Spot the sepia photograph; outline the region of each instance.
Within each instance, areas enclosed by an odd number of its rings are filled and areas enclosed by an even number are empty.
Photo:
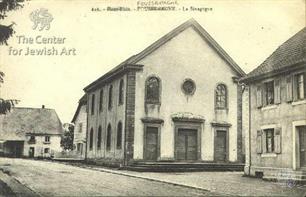
[[[306,196],[306,0],[79,0],[0,0],[0,196],[8,197],[57,196],[271,196]]]

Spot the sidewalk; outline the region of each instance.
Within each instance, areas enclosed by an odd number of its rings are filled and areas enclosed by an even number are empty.
[[[29,197],[33,197],[40,196],[34,192],[30,189],[28,188],[24,185],[19,182],[12,176],[8,175],[4,173],[0,170],[0,189],[4,189],[0,191],[0,196],[4,196]]]
[[[168,183],[181,186],[203,190],[224,195],[245,196],[306,196],[306,186],[298,185],[291,188],[286,185],[286,183],[274,182],[265,181],[257,178],[243,177],[243,172],[191,172],[169,173],[141,172],[137,172],[131,171],[110,169],[96,166],[81,165],[80,167],[106,172],[139,178],[160,182]]]

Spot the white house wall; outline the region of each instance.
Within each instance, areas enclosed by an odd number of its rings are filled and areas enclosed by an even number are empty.
[[[229,161],[237,161],[237,84],[234,83],[232,77],[237,75],[228,64],[225,60],[221,58],[214,48],[207,42],[191,27],[189,27],[178,35],[137,63],[144,65],[143,71],[136,73],[136,90],[134,155],[134,159],[143,159],[143,125],[141,118],[146,117],[144,104],[145,96],[145,82],[148,77],[152,75],[158,76],[161,80],[161,105],[159,111],[149,112],[148,116],[159,118],[165,120],[161,129],[161,152],[161,159],[169,159],[174,158],[174,125],[170,115],[180,112],[190,112],[197,115],[202,115],[205,119],[204,128],[202,129],[201,150],[201,159],[212,161],[214,158],[214,134],[211,122],[217,118],[221,121],[225,121],[233,125],[229,129]],[[229,105],[228,115],[221,117],[216,117],[215,112],[214,93],[217,83],[225,83],[228,89],[228,107]],[[181,91],[181,86],[185,78],[191,78],[196,83],[196,90],[193,96],[187,96]]]

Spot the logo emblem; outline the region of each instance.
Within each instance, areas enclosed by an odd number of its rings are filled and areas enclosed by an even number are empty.
[[[34,24],[32,28],[34,30],[39,29],[39,31],[45,30],[49,30],[50,28],[50,23],[51,23],[53,19],[52,15],[48,12],[48,10],[44,8],[41,8],[36,10],[32,11],[30,15],[31,22],[32,20]]]

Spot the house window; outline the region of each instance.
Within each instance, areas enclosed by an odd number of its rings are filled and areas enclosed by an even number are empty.
[[[46,154],[50,152],[50,149],[49,148],[45,148],[44,151],[45,155]]]
[[[117,149],[121,149],[122,145],[122,123],[120,122],[118,123],[117,132],[117,138],[116,145]]]
[[[79,123],[79,130],[78,130],[80,134],[82,131],[83,124],[81,123]]]
[[[217,85],[215,93],[216,105],[216,109],[226,109],[227,107],[227,89],[225,85],[224,84],[221,84]]]
[[[99,110],[100,112],[103,111],[103,89],[100,90],[100,94],[99,97],[100,95],[99,100]]]
[[[273,153],[274,151],[274,129],[266,129],[264,130],[266,137],[266,152],[269,153]]]
[[[270,105],[274,104],[274,81],[272,81],[264,83],[265,93],[265,97],[264,97],[266,105]]]
[[[81,143],[77,143],[77,152],[80,152],[81,150],[82,143],[81,145]]]
[[[91,114],[93,115],[94,114],[95,102],[95,94],[92,95],[91,106]]]
[[[50,142],[50,136],[45,136],[45,142]]]
[[[111,146],[111,125],[109,124],[107,128],[107,134],[106,149],[109,150],[110,150]]]
[[[92,150],[93,148],[93,129],[92,127],[90,131],[89,144],[89,149]]]
[[[123,79],[120,80],[119,89],[119,105],[122,104],[123,104],[123,101],[124,97],[123,99],[124,95],[124,83]]]
[[[109,89],[109,93],[108,106],[109,111],[112,107],[112,98],[113,94],[112,96],[113,92],[112,94],[113,88],[113,87],[114,86],[110,85]]]
[[[295,80],[296,88],[295,88],[297,99],[300,100],[304,99],[306,96],[306,81],[305,77],[306,75],[305,73],[301,73],[296,75],[295,76]]]
[[[98,131],[98,135],[97,148],[100,149],[101,149],[102,135],[102,131],[101,126],[99,126]]]
[[[149,77],[146,82],[146,103],[159,103],[160,101],[160,80],[156,77]]]
[[[35,136],[31,135],[33,136],[30,136],[30,138],[28,142],[28,143],[32,144],[36,143],[36,141]]]

